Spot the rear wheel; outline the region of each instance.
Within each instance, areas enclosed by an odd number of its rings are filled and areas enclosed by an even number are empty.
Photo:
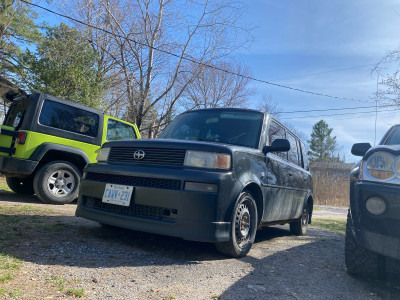
[[[258,219],[256,202],[253,196],[247,192],[242,192],[239,196],[234,208],[231,220],[231,239],[226,242],[217,243],[216,246],[217,250],[221,253],[235,258],[246,256],[252,246],[253,245],[256,233]]]
[[[346,229],[345,244],[345,261],[348,273],[356,275],[363,275],[371,277],[377,277],[379,271],[380,255],[373,252],[359,244],[352,233],[351,226],[352,220],[349,212],[347,219]]]
[[[81,173],[75,165],[66,161],[55,161],[48,163],[39,169],[34,178],[33,184],[35,192],[39,199],[45,203],[56,204],[64,204],[72,202],[77,198],[81,174]]]
[[[290,232],[295,235],[302,236],[306,235],[307,233],[309,218],[309,214],[308,205],[306,205],[303,209],[302,215],[300,219],[290,223]]]
[[[24,195],[32,195],[34,194],[33,183],[33,179],[31,178],[8,177],[7,177],[6,176],[6,181],[8,186],[13,192]]]

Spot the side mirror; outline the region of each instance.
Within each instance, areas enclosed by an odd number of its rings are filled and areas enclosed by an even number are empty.
[[[284,139],[275,139],[270,146],[264,146],[263,150],[262,150],[264,154],[266,154],[270,152],[288,152],[290,149],[290,144],[288,140]]]
[[[364,156],[367,151],[372,147],[370,143],[357,143],[352,146],[351,153],[356,156]]]

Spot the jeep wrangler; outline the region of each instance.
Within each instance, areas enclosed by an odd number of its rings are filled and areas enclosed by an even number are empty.
[[[0,172],[5,175],[8,186],[13,191],[20,194],[36,194],[42,202],[56,204],[63,204],[72,202],[78,195],[78,190],[83,169],[88,163],[96,162],[96,154],[104,142],[125,139],[134,139],[141,138],[136,125],[108,116],[99,110],[43,93],[37,93],[16,98],[12,101],[0,130]]]

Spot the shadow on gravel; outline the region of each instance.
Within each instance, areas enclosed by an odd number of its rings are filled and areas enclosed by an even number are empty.
[[[1,204],[1,200],[16,203],[25,204],[23,205],[30,204],[44,204],[34,195],[25,195],[17,194],[13,192],[2,190],[0,190],[0,198],[1,198],[0,202]],[[77,199],[70,204],[66,204],[69,205],[76,205],[77,201]]]

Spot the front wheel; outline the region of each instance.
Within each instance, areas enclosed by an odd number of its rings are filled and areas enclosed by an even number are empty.
[[[226,242],[217,243],[216,247],[219,252],[226,255],[237,258],[246,256],[254,242],[257,228],[258,216],[256,203],[254,198],[249,192],[244,192],[239,195],[233,211],[231,221],[231,239]]]
[[[55,162],[50,162],[40,168],[34,178],[33,186],[36,194],[42,202],[53,204],[65,204],[74,201],[77,197],[81,174],[77,167],[71,163],[66,161],[53,161]]]

